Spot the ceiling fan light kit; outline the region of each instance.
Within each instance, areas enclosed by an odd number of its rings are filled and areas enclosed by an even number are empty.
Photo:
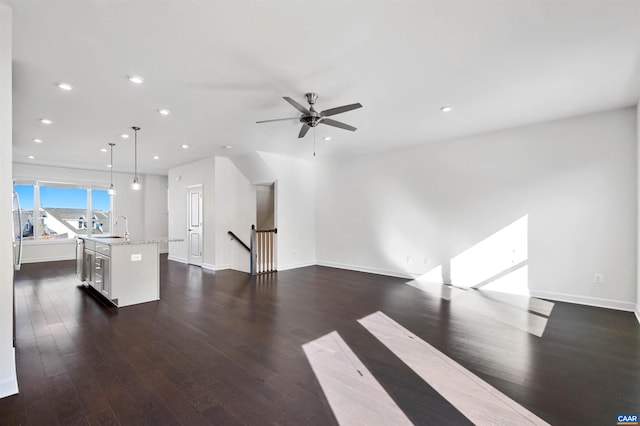
[[[263,123],[288,120],[298,120],[303,124],[297,138],[302,138],[306,135],[310,128],[315,127],[320,124],[323,124],[351,131],[357,130],[357,128],[342,122],[329,118],[328,117],[356,109],[363,107],[360,103],[356,103],[328,109],[318,112],[314,106],[318,98],[317,93],[307,93],[305,94],[309,108],[305,107],[296,101],[289,97],[282,98],[303,114],[298,117],[294,117],[279,119],[257,121],[257,123]]]

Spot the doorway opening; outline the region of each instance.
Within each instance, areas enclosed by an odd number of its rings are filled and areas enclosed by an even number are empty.
[[[274,229],[275,227],[275,183],[256,186],[256,223],[257,229],[261,230]]]
[[[277,271],[276,262],[276,241],[277,231],[276,226],[275,183],[256,185],[256,226],[252,226],[251,244],[251,260],[250,273],[254,275],[273,272]]]

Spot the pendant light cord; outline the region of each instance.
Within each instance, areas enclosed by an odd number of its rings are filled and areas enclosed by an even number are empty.
[[[115,145],[115,143],[109,143],[110,147],[110,186],[109,190],[111,195],[114,195],[110,192],[114,191],[113,180],[113,149]]]
[[[315,158],[316,154],[316,128],[314,125],[314,148],[313,155]]]
[[[137,177],[137,128],[134,128],[134,139],[135,137],[134,144],[134,176]]]
[[[140,128],[136,126],[132,127],[134,131],[134,179],[137,183],[138,178],[137,173],[137,131],[141,129]]]
[[[112,187],[113,185],[113,148],[115,144],[111,143],[110,144],[111,149],[110,156],[110,163],[111,167],[110,168],[110,183]]]

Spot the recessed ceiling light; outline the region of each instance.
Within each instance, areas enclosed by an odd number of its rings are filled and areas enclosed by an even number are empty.
[[[185,144],[184,144],[180,146],[182,147],[181,148],[185,149],[189,148],[189,145]]]
[[[101,148],[100,150],[101,152],[105,152],[106,154],[107,150],[106,148]]]
[[[72,87],[69,83],[60,82],[62,83],[58,83],[57,86],[58,87],[63,90],[67,91],[71,91],[73,89],[73,85]]]
[[[107,165],[108,168],[112,168],[112,165],[110,164]]]
[[[135,84],[139,84],[143,83],[144,79],[141,76],[137,75],[130,75],[128,78],[130,82],[134,83]]]
[[[325,142],[326,141],[330,141],[332,138],[329,136],[325,136],[327,137],[324,137]]]
[[[30,159],[34,159],[36,158],[32,155],[28,155],[27,158]]]
[[[170,114],[171,112],[170,110],[166,109],[162,108],[164,109],[158,109],[158,111],[161,115],[165,115],[165,116]]]
[[[45,118],[43,118],[39,120],[42,124],[49,125],[53,123],[53,121],[49,119]]]
[[[154,160],[158,160],[160,157],[156,155],[154,156],[153,157]]]
[[[128,134],[121,134],[120,137],[124,139],[126,139],[130,137]]]
[[[452,111],[453,107],[451,106],[446,105],[444,106],[443,106],[439,109],[443,112],[448,112]]]
[[[231,149],[234,148],[230,145],[226,145],[222,148],[227,149]]]
[[[42,143],[43,141],[43,140],[38,138],[34,138],[31,140],[35,143]]]

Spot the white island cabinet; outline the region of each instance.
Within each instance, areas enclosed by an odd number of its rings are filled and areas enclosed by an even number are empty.
[[[168,240],[159,240],[137,241],[116,237],[77,237],[84,243],[84,247],[78,251],[77,256],[82,256],[78,263],[78,275],[83,282],[94,289],[117,307],[121,307],[158,300],[160,299],[159,280],[159,244]],[[82,248],[82,243],[77,246]]]

